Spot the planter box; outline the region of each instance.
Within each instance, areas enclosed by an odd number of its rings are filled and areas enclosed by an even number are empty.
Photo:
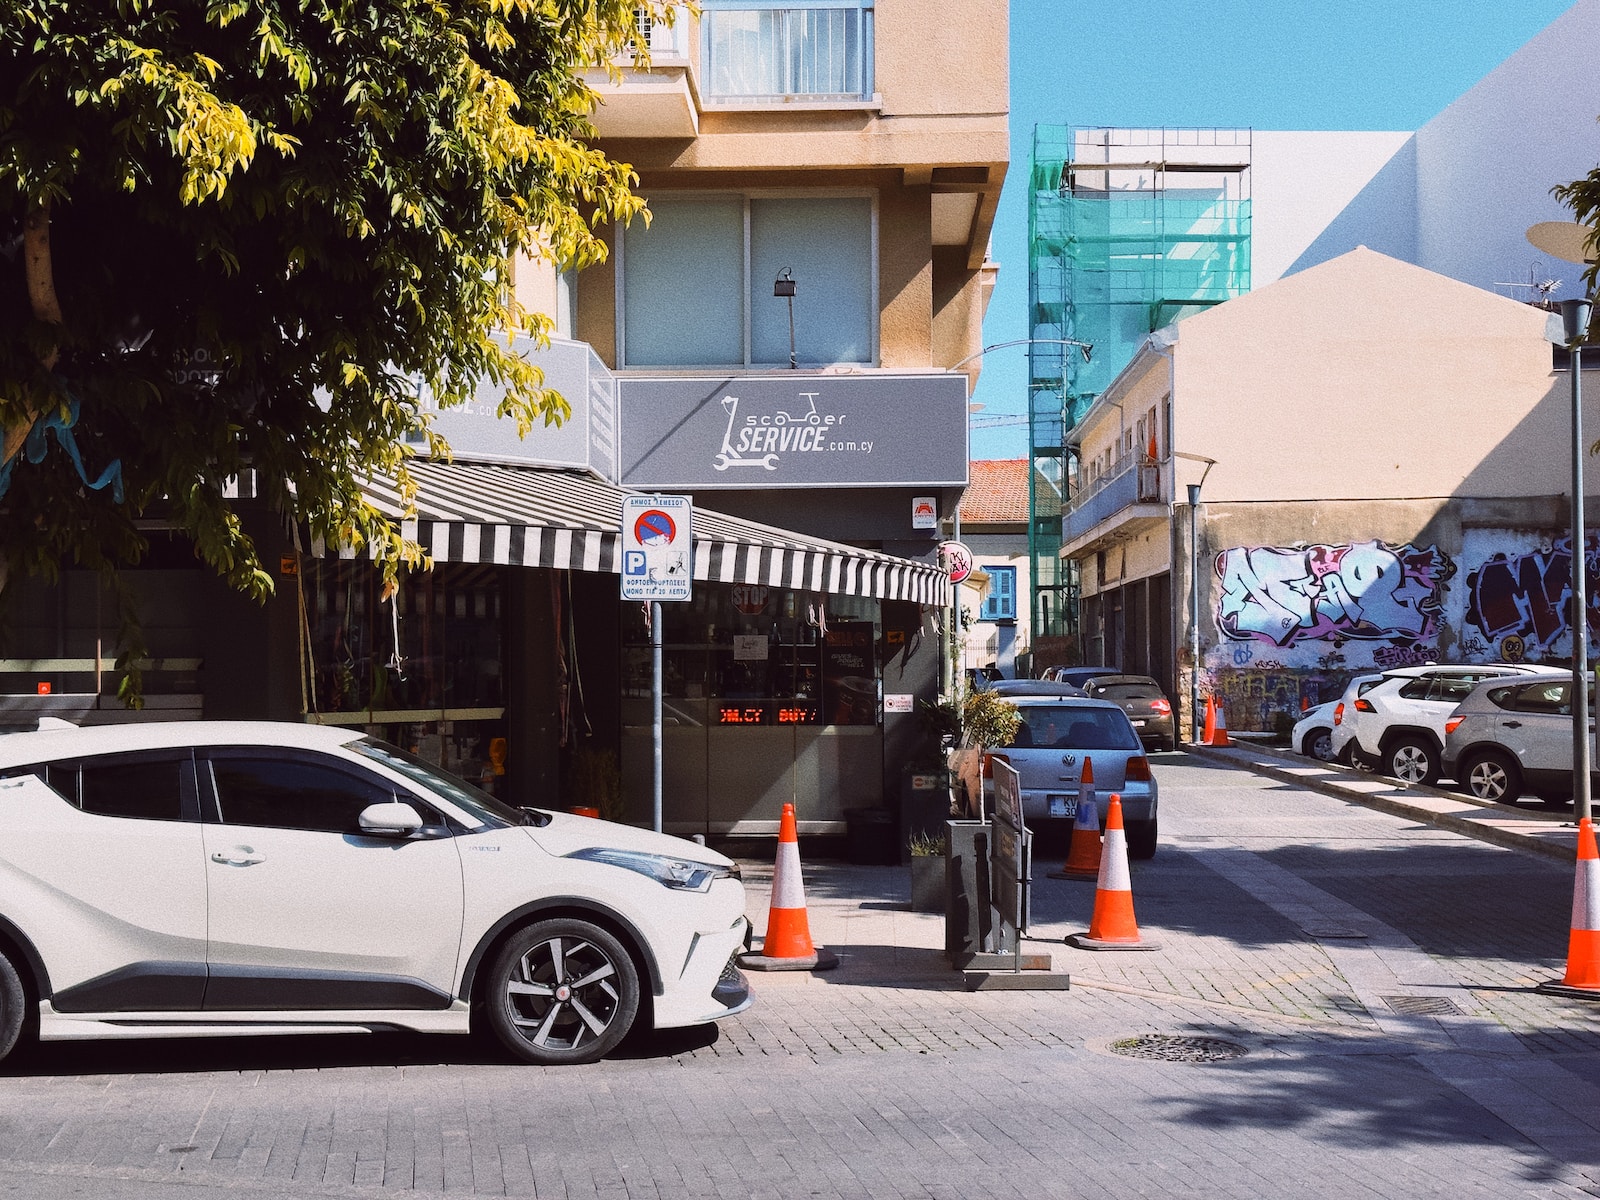
[[[947,863],[945,855],[924,855],[910,857],[911,905],[913,912],[945,912],[947,885],[946,879]]]

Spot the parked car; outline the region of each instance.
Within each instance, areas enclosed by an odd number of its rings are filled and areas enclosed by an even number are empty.
[[[1308,709],[1293,727],[1290,742],[1291,748],[1300,753],[1327,762],[1336,761],[1332,739],[1336,712],[1341,708],[1342,700],[1336,699]],[[1356,693],[1358,698],[1383,678],[1380,674],[1358,676],[1351,682],[1357,685]]]
[[[968,687],[974,690],[983,690],[995,682],[1004,678],[998,667],[992,665],[984,667],[968,667],[965,672]]]
[[[1360,693],[1353,682],[1345,691],[1335,715],[1332,750],[1341,761],[1375,765],[1377,769],[1405,783],[1432,785],[1440,778],[1446,719],[1477,683],[1490,678],[1533,673],[1539,668],[1518,664],[1497,664],[1450,666],[1432,664],[1386,671],[1379,683]]]
[[[1155,854],[1157,839],[1157,787],[1145,751],[1124,710],[1108,701],[1070,696],[1020,695],[1012,697],[1023,719],[1013,742],[1008,747],[986,748],[968,734],[950,752],[950,768],[956,808],[974,819],[993,811],[992,762],[998,758],[1019,771],[1024,821],[1035,831],[1066,831],[1075,821],[1085,761],[1091,763],[1101,827],[1105,824],[1107,796],[1113,792],[1120,794],[1130,859],[1149,859]]]
[[[1527,792],[1536,795],[1547,807],[1561,807],[1571,802],[1573,794],[1573,727],[1570,672],[1549,672],[1526,679],[1489,681],[1474,687],[1445,722],[1446,736],[1443,754],[1444,765],[1467,793],[1479,799],[1510,804]],[[1593,687],[1590,683],[1590,713],[1594,713]],[[1588,735],[1593,738],[1594,718],[1591,714]]]
[[[1120,669],[1114,666],[1061,666],[1046,668],[1040,678],[1058,682],[1066,682],[1082,688],[1090,680],[1103,676],[1121,674]]]
[[[611,1051],[638,1021],[657,1028],[702,1024],[748,1008],[750,992],[734,961],[747,932],[743,884],[732,861],[694,843],[600,820],[510,807],[410,753],[352,730],[296,724],[180,722],[17,733],[0,737],[0,802],[7,824],[0,846],[0,1056],[12,1049],[29,1012],[43,1040],[399,1029],[454,1034],[485,1025],[514,1057],[539,1064],[587,1063]]]
[[[1107,700],[1117,704],[1127,713],[1142,742],[1171,750],[1175,748],[1175,731],[1172,707],[1157,680],[1149,676],[1120,674],[1095,677],[1085,685],[1085,693],[1092,698]]]

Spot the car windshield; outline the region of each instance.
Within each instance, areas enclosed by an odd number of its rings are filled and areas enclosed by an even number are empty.
[[[541,823],[531,812],[508,805],[466,781],[401,748],[372,737],[364,737],[350,744],[350,749],[400,773],[449,800],[482,825],[492,828]]]
[[[1012,744],[1019,749],[1034,747],[1045,748],[1138,750],[1140,743],[1125,715],[1119,710],[1089,707],[1062,706],[1026,706],[1021,709],[1023,721]]]

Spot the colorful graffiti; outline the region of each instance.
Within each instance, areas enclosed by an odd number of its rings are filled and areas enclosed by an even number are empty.
[[[1215,567],[1219,582],[1217,625],[1224,637],[1237,642],[1269,642],[1284,649],[1313,640],[1380,639],[1417,650],[1437,637],[1446,584],[1456,569],[1452,560],[1436,547],[1396,546],[1377,540],[1294,548],[1234,547],[1218,553]]]
[[[1539,547],[1523,553],[1496,552],[1466,577],[1468,596],[1465,623],[1476,627],[1488,643],[1536,659],[1556,648],[1556,642],[1569,638],[1571,594],[1571,536],[1545,541]],[[1600,579],[1600,541],[1589,539],[1585,554],[1588,605],[1587,624],[1591,638],[1600,630],[1600,596],[1595,595]]]
[[[1304,706],[1309,707],[1340,696],[1349,680],[1345,673],[1285,670],[1275,664],[1263,669],[1228,669],[1203,672],[1200,690],[1222,704],[1230,730],[1248,732],[1273,731],[1279,714],[1289,714],[1297,720]]]

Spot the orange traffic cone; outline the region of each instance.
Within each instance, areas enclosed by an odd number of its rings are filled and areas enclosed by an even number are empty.
[[[1210,744],[1217,747],[1227,747],[1231,745],[1226,724],[1225,707],[1218,702],[1215,706],[1215,726]]]
[[[1579,821],[1576,872],[1566,973],[1561,982],[1541,985],[1540,990],[1600,999],[1600,853],[1597,849],[1593,822],[1589,817]]]
[[[1110,798],[1093,912],[1087,934],[1068,935],[1063,941],[1078,948],[1096,950],[1153,950],[1158,948],[1156,944],[1141,938],[1135,918],[1120,797],[1114,792]]]
[[[1059,870],[1047,873],[1049,878],[1086,880],[1098,878],[1102,849],[1091,759],[1086,756],[1081,777],[1074,825],[1068,858]]]
[[[1199,740],[1201,745],[1212,745],[1216,728],[1217,712],[1213,696],[1207,695],[1205,704],[1203,730]]]
[[[740,965],[755,970],[767,971],[790,970],[826,970],[838,966],[837,955],[813,944],[809,930],[793,803],[784,803],[782,810],[768,924],[760,953],[748,952],[739,956]]]

